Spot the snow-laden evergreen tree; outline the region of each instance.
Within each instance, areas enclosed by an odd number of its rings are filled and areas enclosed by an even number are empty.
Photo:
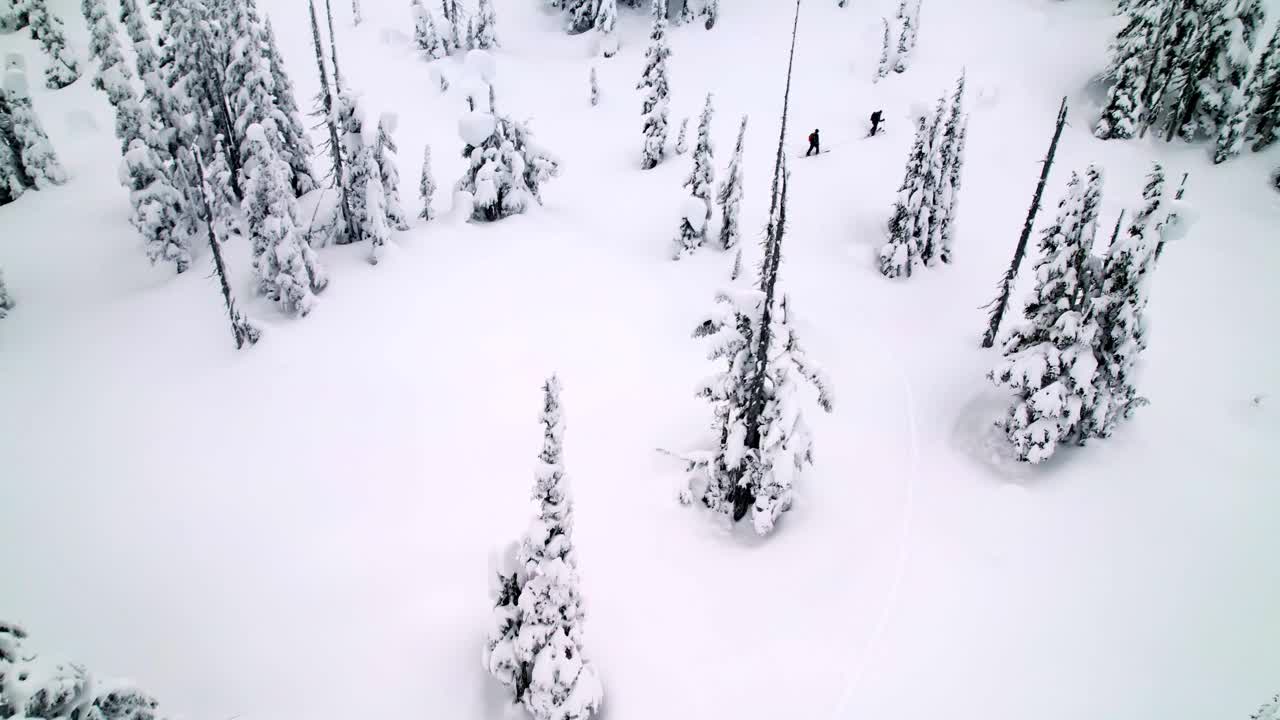
[[[349,242],[369,241],[371,245],[370,261],[376,264],[380,252],[390,235],[387,219],[386,201],[381,181],[381,171],[377,158],[377,130],[367,124],[358,96],[348,88],[340,92],[338,115],[341,126],[341,143],[344,160],[344,174],[341,183],[349,198],[352,225],[356,234],[348,239]]]
[[[439,59],[447,56],[449,49],[440,33],[436,27],[432,13],[424,7],[421,0],[415,0],[412,4],[412,11],[414,15],[415,27],[414,39],[417,46],[429,60]]]
[[[688,150],[687,139],[687,130],[689,118],[687,117],[682,119],[674,148],[676,155],[682,155]]]
[[[714,178],[714,150],[710,136],[710,127],[713,114],[712,97],[708,92],[699,124],[698,137],[693,156],[693,167],[682,185],[690,191],[691,199],[701,204],[705,210],[701,215],[701,222],[688,216],[693,210],[694,202],[690,202],[686,216],[681,220],[679,234],[675,239],[674,258],[678,259],[685,254],[693,252],[705,242],[713,210]]]
[[[589,77],[590,87],[590,103],[593,107],[598,105],[599,101],[599,90],[596,67],[592,66]]]
[[[13,298],[10,294],[4,280],[3,272],[0,270],[0,319],[6,317],[8,311],[12,310],[16,304]]]
[[[643,101],[642,113],[645,139],[642,155],[642,169],[652,169],[664,160],[667,132],[668,101],[669,91],[666,66],[666,59],[671,55],[666,39],[665,3],[661,0],[653,0],[651,8],[653,24],[650,36],[651,43],[646,52],[646,66],[637,88],[642,91]]]
[[[893,69],[898,73],[902,73],[907,70],[911,52],[915,49],[917,35],[921,0],[903,0],[900,6],[899,15],[902,21],[902,27],[898,42],[896,63]]]
[[[594,25],[595,31],[599,34],[598,45],[600,51],[604,57],[608,58],[612,57],[618,52],[619,44],[616,31],[617,15],[617,0],[600,0],[596,12]]]
[[[29,186],[41,189],[64,184],[68,178],[38,117],[27,90],[25,76],[11,70],[5,80],[5,87],[3,91],[8,118],[8,126],[4,131],[22,167],[22,171],[29,180]]]
[[[472,220],[492,221],[523,212],[532,202],[541,202],[541,186],[559,173],[559,166],[555,158],[531,141],[531,133],[525,123],[515,121],[507,116],[473,112],[467,120],[464,155],[469,166],[454,188],[470,194],[473,200]]]
[[[596,10],[599,0],[560,0],[556,5],[560,5],[566,16],[565,30],[571,34],[578,34],[590,30],[594,25],[597,14]]]
[[[145,77],[149,73],[159,71],[159,59],[146,24],[146,20],[144,15],[137,5],[138,0],[120,0],[120,8],[119,21],[123,24],[134,48],[137,73],[140,78]]]
[[[1040,240],[1041,256],[1036,266],[1036,289],[1024,312],[1026,323],[1013,331],[1004,343],[1004,358],[988,375],[996,384],[1016,391],[1019,395],[1000,424],[1020,460],[1038,464],[1052,456],[1060,443],[1083,440],[1097,400],[1095,377],[1099,366],[1093,349],[1099,331],[1085,274],[1088,251],[1083,242],[1086,189],[1078,174],[1073,173],[1055,223],[1043,231]]]
[[[419,187],[419,194],[422,204],[422,209],[419,214],[419,218],[429,221],[433,218],[432,201],[436,189],[436,185],[431,170],[431,150],[428,144],[424,149],[422,168]]]
[[[1280,720],[1280,693],[1277,693],[1271,700],[1261,706],[1258,711],[1251,715],[1250,720]]]
[[[28,26],[34,39],[38,41],[49,62],[44,71],[45,85],[51,89],[61,89],[76,81],[81,73],[79,62],[72,51],[68,48],[62,20],[52,13],[45,0],[23,0],[28,17]]]
[[[182,192],[178,188],[183,184],[175,177],[176,163],[172,160],[164,161],[159,148],[149,146],[144,139],[135,139],[123,159],[120,171],[120,179],[129,189],[134,212],[130,221],[144,238],[147,255],[152,264],[171,261],[178,273],[186,272],[191,262],[191,250],[195,229]],[[150,134],[150,138],[155,139],[156,134]]]
[[[711,359],[723,361],[723,370],[702,385],[698,394],[712,402],[719,446],[705,457],[690,460],[691,484],[681,500],[699,499],[706,506],[737,521],[751,514],[754,530],[762,536],[772,531],[778,518],[792,503],[795,479],[801,469],[812,462],[812,442],[800,408],[799,389],[801,378],[816,386],[820,406],[829,412],[833,402],[820,372],[807,362],[792,326],[788,303],[777,284],[787,221],[788,175],[786,168],[785,141],[796,36],[793,32],[781,124],[774,170],[769,218],[764,234],[764,256],[757,285],[749,291],[721,292],[717,310],[698,326],[694,335],[709,338]]]
[[[363,20],[360,5],[360,0],[352,0],[352,7],[353,23],[355,26],[359,26]]]
[[[158,720],[157,701],[125,682],[96,677],[80,664],[46,658],[27,643],[27,633],[15,623],[0,621],[0,706],[7,716],[20,720]]]
[[[585,659],[583,641],[584,610],[573,543],[573,505],[563,464],[564,424],[560,404],[560,384],[554,376],[545,383],[541,419],[545,435],[539,456],[533,498],[539,509],[519,545],[508,550],[494,576],[495,623],[485,647],[484,664],[503,684],[513,689],[514,700],[523,704],[536,720],[586,720],[599,709],[604,691],[594,666]]]
[[[264,39],[263,48],[273,81],[273,94],[277,111],[274,116],[281,136],[281,155],[290,165],[292,173],[292,182],[296,194],[301,195],[317,188],[318,183],[310,161],[314,149],[301,119],[301,113],[297,103],[294,87],[284,66],[269,17],[264,24]]]
[[[0,206],[15,201],[33,184],[22,165],[19,152],[15,151],[16,140],[11,139],[12,126],[4,91],[0,89]]]
[[[244,235],[239,205],[232,184],[233,172],[228,161],[223,139],[220,134],[216,139],[214,153],[207,164],[202,163],[204,170],[203,202],[206,207],[206,218],[218,241],[225,242],[234,235]]]
[[[929,205],[928,240],[922,252],[923,258],[927,264],[932,264],[935,259],[949,262],[949,234],[950,213],[958,183],[957,154],[963,116],[963,102],[965,79],[963,74],[959,77],[943,124],[945,96],[939,100],[931,151],[931,161],[926,179],[926,199]],[[943,241],[944,233],[948,235],[947,242]]]
[[[1108,438],[1120,421],[1129,417],[1135,409],[1148,402],[1137,393],[1133,375],[1138,358],[1146,346],[1144,314],[1147,301],[1146,282],[1153,262],[1158,220],[1163,205],[1164,183],[1163,169],[1157,164],[1149,176],[1143,196],[1144,206],[1136,212],[1126,233],[1116,241],[1107,254],[1102,273],[1102,287],[1097,301],[1099,333],[1098,351],[1099,373],[1098,383],[1101,400],[1090,418],[1088,435]]]
[[[1258,0],[1215,0],[1206,4],[1204,11],[1206,16],[1201,63],[1193,77],[1197,81],[1187,89],[1194,87],[1194,114],[1188,105],[1184,121],[1183,136],[1189,138],[1198,133],[1214,135],[1229,121],[1233,99],[1243,96],[1253,47],[1252,35],[1262,19]]]
[[[1254,78],[1256,93],[1253,115],[1250,119],[1254,126],[1254,131],[1251,136],[1255,140],[1253,151],[1261,150],[1273,142],[1278,135],[1277,130],[1280,126],[1280,24],[1277,24],[1275,31],[1255,67]]]
[[[474,18],[468,18],[466,28],[464,44],[464,49],[469,50],[476,49],[477,45],[476,30]]]
[[[1155,3],[1148,1],[1130,9],[1130,19],[1124,30],[1120,32],[1111,47],[1111,60],[1106,75],[1114,80],[1108,92],[1107,102],[1094,129],[1095,136],[1101,139],[1124,139],[1136,136],[1143,109],[1142,102],[1146,94],[1152,61],[1151,54],[1153,39],[1161,26],[1163,10]]]
[[[107,91],[107,84],[105,78],[113,74],[127,83],[132,79],[132,73],[125,61],[122,48],[117,33],[117,26],[108,13],[104,0],[82,0],[81,6],[82,12],[88,24],[90,33],[89,56],[99,62],[92,84],[95,89]],[[120,81],[114,78],[111,85],[118,86]]]
[[[930,267],[936,263],[939,249],[935,244],[940,232],[941,218],[940,208],[942,195],[945,190],[946,162],[949,151],[943,129],[946,112],[946,100],[944,96],[939,98],[930,127],[925,160],[923,166],[922,195],[917,225],[919,236],[917,240],[921,262]]]
[[[393,156],[398,150],[392,135],[395,123],[392,115],[384,113],[379,120],[375,148],[375,157],[379,170],[379,175],[385,200],[385,217],[389,226],[398,230],[408,230],[406,215],[401,203],[399,189],[399,175]]]
[[[499,47],[499,42],[496,27],[497,20],[495,11],[491,0],[479,0],[476,18],[474,48],[487,50]]]
[[[741,121],[735,149],[726,172],[725,180],[721,183],[717,196],[717,202],[722,208],[722,219],[719,236],[722,248],[728,250],[737,245],[740,237],[739,218],[744,178],[744,171],[742,166],[745,135],[749,118],[744,114]]]
[[[891,41],[891,31],[889,22],[887,18],[882,18],[883,30],[883,35],[882,50],[879,59],[876,76],[873,81],[875,82],[888,76],[890,69]]]
[[[924,175],[928,158],[930,131],[928,120],[923,116],[918,119],[915,138],[892,215],[888,224],[889,239],[879,252],[879,264],[881,273],[887,278],[896,278],[905,275],[909,277],[921,261],[921,239],[926,229],[920,226],[924,199]]]
[[[284,312],[303,317],[312,310],[316,301],[315,295],[326,287],[328,280],[314,252],[298,230],[296,201],[289,183],[289,165],[277,155],[261,125],[248,126],[245,133],[250,159],[243,208],[253,253],[253,264],[258,280],[258,291],[277,303]]]
[[[945,263],[951,263],[954,234],[954,224],[958,206],[958,200],[964,161],[964,153],[967,134],[968,117],[966,114],[960,121],[953,148],[946,195],[944,196],[943,219],[940,238],[938,242],[940,260]]]

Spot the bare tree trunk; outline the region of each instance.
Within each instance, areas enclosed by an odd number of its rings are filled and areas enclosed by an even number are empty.
[[[321,81],[321,101],[329,136],[329,145],[334,175],[334,180],[340,196],[340,207],[349,238],[356,238],[357,234],[353,222],[347,190],[343,182],[343,162],[340,141],[333,113],[334,100],[329,84],[323,56],[322,42],[318,27],[314,4],[314,0],[309,2],[316,57]]]
[[[198,194],[206,215],[209,219],[206,225],[216,273],[219,281],[237,349],[243,348],[246,343],[253,346],[260,337],[260,330],[248,319],[242,315],[236,307],[226,274],[225,266],[221,255],[219,243],[213,229],[213,215],[204,184],[204,168],[198,148],[193,148],[196,165]]]
[[[1037,185],[1023,230],[1016,248],[1010,267],[1001,281],[1000,294],[988,307],[993,307],[989,317],[989,325],[982,341],[982,347],[989,348],[993,346],[1002,320],[1007,308],[1011,291],[1021,263],[1026,251],[1026,247],[1032,233],[1044,190],[1051,170],[1059,140],[1065,125],[1068,109],[1066,96],[1061,104],[1053,137],[1043,164],[1041,176]]]

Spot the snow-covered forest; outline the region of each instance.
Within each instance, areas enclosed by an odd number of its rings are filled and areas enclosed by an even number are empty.
[[[649,717],[1280,720],[1280,434],[1276,272],[1280,269],[1280,1],[1267,0],[0,0],[0,672],[3,720],[265,720],[359,716],[636,720]]]

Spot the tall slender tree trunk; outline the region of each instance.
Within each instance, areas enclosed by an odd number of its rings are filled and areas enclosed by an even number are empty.
[[[1051,169],[1062,132],[1065,125],[1068,109],[1066,96],[1061,104],[1053,137],[1043,164],[1041,176],[1037,185],[1023,230],[1016,248],[1010,267],[1001,281],[1000,294],[989,306],[993,307],[989,317],[989,324],[982,341],[982,347],[989,348],[993,346],[1008,304],[1013,285],[1026,250],[1027,244],[1033,231],[1036,217],[1040,208],[1041,200]]]
[[[325,0],[326,7],[327,21],[330,39],[332,58],[332,62],[334,70],[334,84],[337,89],[341,89],[341,81],[340,72],[336,50],[336,38],[331,7],[331,0]]]
[[[773,195],[765,241],[765,255],[761,268],[760,289],[764,294],[759,340],[754,352],[754,366],[747,390],[748,403],[744,415],[744,423],[746,428],[745,447],[759,452],[761,442],[759,422],[766,405],[765,382],[768,370],[768,354],[771,342],[772,307],[774,298],[786,217],[787,180],[785,165],[785,144],[791,83],[799,16],[802,0],[797,0],[781,118],[780,138],[776,154],[773,184]],[[740,520],[746,515],[755,499],[751,489],[743,486],[740,475],[734,478],[735,482],[729,498],[734,507],[734,521]]]
[[[334,175],[334,183],[339,193],[341,213],[350,238],[357,237],[353,221],[347,189],[342,180],[344,168],[340,141],[333,113],[333,94],[330,88],[314,4],[314,0],[309,0],[310,12],[316,58],[321,81],[321,96],[322,108],[325,114],[325,123],[328,131],[330,152]]]
[[[211,250],[224,301],[237,349],[243,348],[245,344],[255,344],[259,338],[259,330],[239,312],[235,305],[217,238],[213,228],[213,215],[204,184],[204,168],[199,149],[194,147],[194,157],[196,165],[198,194],[206,216],[209,220],[206,226]]]

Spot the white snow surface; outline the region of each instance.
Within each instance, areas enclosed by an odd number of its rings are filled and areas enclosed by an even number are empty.
[[[814,126],[830,153],[794,163],[782,281],[799,307],[805,348],[842,392],[834,414],[809,413],[816,454],[774,536],[762,541],[674,501],[684,468],[654,448],[690,454],[712,447],[710,410],[692,391],[713,369],[690,333],[728,276],[732,256],[707,247],[676,264],[668,260],[673,216],[681,211],[687,165],[677,157],[642,173],[638,81],[649,24],[643,13],[620,10],[618,56],[593,61],[594,33],[565,36],[561,17],[528,0],[494,0],[501,27],[499,103],[562,160],[562,174],[525,213],[494,224],[465,223],[458,212],[392,236],[397,249],[372,268],[366,246],[329,246],[318,251],[332,281],[307,319],[288,319],[253,293],[248,247],[235,240],[223,249],[240,307],[265,328],[260,344],[236,352],[204,244],[185,275],[149,265],[114,170],[121,162],[108,102],[85,78],[59,92],[32,83],[33,102],[72,180],[0,208],[0,269],[17,304],[0,325],[0,613],[29,630],[33,647],[141,685],[170,713],[193,720],[372,717],[503,718],[505,700],[478,660],[490,615],[488,554],[529,522],[542,379],[561,376],[589,657],[605,686],[607,720],[654,718],[964,720],[1245,720],[1280,689],[1279,414],[1250,398],[1280,394],[1275,327],[1280,199],[1267,183],[1280,149],[1211,166],[1208,146],[1092,139],[1100,97],[1091,84],[1118,23],[1105,0],[927,2],[910,69],[873,85],[884,16],[893,17],[897,0],[807,1],[800,21],[788,151],[800,155]],[[1152,402],[1109,439],[1063,450],[1037,468],[1012,464],[991,425],[1012,400],[984,377],[999,356],[977,348],[988,302],[1013,250],[1063,94],[1072,106],[1040,220],[1048,223],[1070,171],[1097,161],[1108,174],[1099,225],[1136,206],[1152,159],[1186,184],[1197,222],[1165,250],[1154,278],[1139,388]],[[671,28],[672,116],[693,115],[713,90],[717,147],[731,147],[739,116],[749,113],[742,232],[758,235],[766,216],[792,8],[776,0],[725,2],[713,31],[697,23]],[[911,141],[910,109],[947,91],[963,66],[974,91],[954,262],[893,283],[879,277],[875,259]],[[412,44],[408,2],[364,3],[364,23],[353,28],[348,4],[333,3],[344,78],[374,113],[398,112],[402,164],[431,142],[442,188],[462,175],[459,89],[439,93]],[[318,89],[305,2],[262,0],[302,103]],[[76,0],[48,0],[84,60],[88,34]],[[0,36],[0,51],[23,51],[34,75],[48,62],[25,31]],[[595,61],[604,101],[591,108],[584,79]],[[882,108],[886,134],[864,140],[868,114]],[[744,241],[746,270],[758,263],[756,244]],[[1029,257],[1018,290],[1030,290]]]
[[[466,145],[479,146],[492,135],[496,127],[496,120],[493,114],[479,110],[465,112],[460,119],[458,125],[459,136]]]

